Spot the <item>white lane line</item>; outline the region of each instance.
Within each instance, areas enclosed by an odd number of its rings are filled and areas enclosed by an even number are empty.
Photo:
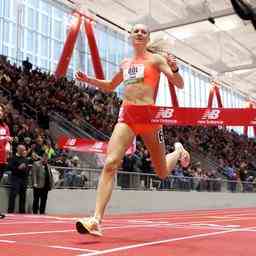
[[[48,220],[48,219],[63,220],[68,220],[66,221],[71,220],[69,221],[73,220],[76,220],[80,218],[78,217],[68,217],[54,216],[46,215],[42,216],[32,215],[24,215],[24,217],[29,218],[39,219],[43,219]]]
[[[156,221],[151,221],[137,220],[128,220],[129,223],[132,223],[141,224],[139,223],[144,224],[167,224],[170,222],[164,221],[158,221],[156,218]]]
[[[177,218],[182,217],[193,217],[197,216],[197,217],[201,216],[205,216],[206,217],[212,214],[219,215],[231,214],[242,213],[247,213],[256,214],[256,208],[246,209],[243,208],[234,210],[230,209],[226,209],[206,210],[196,210],[186,211],[188,210],[181,211],[183,210],[177,211],[170,211],[162,212],[134,214],[131,213],[131,214],[127,217],[140,219],[145,220],[150,220],[154,219],[157,214],[160,218],[168,218],[165,216],[171,216]],[[120,220],[124,218],[121,215],[117,216],[114,215],[106,217],[115,219]]]
[[[65,221],[28,221],[30,222],[26,221],[7,221],[9,222],[0,223],[0,225],[12,225],[16,224],[14,225],[19,224],[56,224],[61,223],[59,224],[67,223],[67,224],[71,222]]]
[[[225,214],[226,215],[247,215],[256,214],[256,208],[244,209],[240,209],[227,209],[205,210],[194,210],[187,212],[187,210],[182,211],[173,211],[163,212],[159,213],[160,217],[156,218],[156,217],[145,216],[133,214],[129,215],[133,218],[136,217],[138,221],[146,221],[165,220],[171,220],[183,218],[185,219],[188,218],[214,218],[226,218]],[[47,215],[43,216],[31,215],[23,215],[7,214],[7,217],[14,217],[15,219],[12,218],[11,220],[22,221],[21,219],[28,218],[34,219],[39,219],[38,221],[42,220],[42,219],[47,221],[49,219],[55,220],[70,221],[74,221],[80,218],[81,218],[81,216],[77,217],[71,217],[55,216]],[[109,219],[109,217],[108,217],[103,221],[106,222],[122,222],[127,220],[127,218],[121,217],[115,217],[115,215],[112,216],[113,219]],[[168,217],[166,215],[168,215],[171,214],[171,215],[172,216]],[[177,216],[173,215],[177,213]],[[213,215],[211,217],[211,214],[215,214]],[[162,218],[161,215],[164,215]],[[250,210],[251,212],[247,212]],[[225,216],[220,216],[223,215]]]
[[[130,225],[120,226],[106,227],[101,229],[104,230],[118,229],[129,228],[165,228],[184,229],[192,229],[203,230],[201,229],[213,230],[226,231],[231,230],[236,231],[255,232],[256,230],[253,228],[243,228],[238,225],[225,225],[205,224],[206,225],[194,224],[189,225],[184,224],[168,223],[169,224],[161,223],[158,224],[154,223],[156,224],[138,225]]]
[[[141,219],[137,218],[131,221],[134,221],[153,221],[168,221],[184,219],[192,219],[191,222],[194,219],[207,219],[211,218],[222,219],[227,219],[228,217],[223,215],[224,216],[212,215],[203,215],[199,216],[182,216],[174,217],[176,216],[164,217],[147,218]],[[256,217],[256,213],[252,214],[249,215],[255,215],[250,217]],[[232,218],[241,218],[238,216],[234,216]],[[118,220],[115,220],[115,222],[118,222]],[[246,218],[244,215],[244,219]],[[128,217],[126,220],[127,222]],[[122,220],[122,221],[126,221],[124,220]],[[105,219],[104,222],[106,221]],[[230,218],[232,217],[229,217]]]
[[[64,220],[58,220],[54,221],[30,221],[32,222],[26,221],[12,221],[0,223],[0,225],[5,225],[24,224],[61,224],[65,223],[68,224],[72,224],[73,222],[74,221]],[[195,222],[195,221],[172,223],[175,224],[191,224],[219,222],[225,221],[226,222],[241,220],[256,219],[256,215],[255,217],[239,217],[229,218],[217,217],[216,215],[217,220],[208,220]],[[127,223],[148,224],[166,224],[168,223],[173,224],[170,222],[164,221],[162,221],[158,218],[157,218],[153,220],[126,220],[121,223]],[[171,221],[174,219],[170,218],[167,220]],[[113,221],[113,224],[117,224],[119,223],[114,223]],[[207,216],[210,218],[212,217]],[[106,222],[105,219],[104,222]]]
[[[28,232],[10,233],[4,233],[0,234],[0,237],[14,236],[27,235],[45,234],[60,233],[73,232],[77,231],[74,229],[71,229],[67,230],[63,230],[45,231],[40,231]],[[105,227],[101,228],[104,230],[115,229],[135,228],[139,228],[140,227],[144,228],[151,227],[157,227],[165,224],[150,224],[146,225],[140,224],[142,225],[131,225],[119,226]],[[171,223],[170,225],[172,225]]]
[[[54,245],[56,246],[49,246],[47,247],[58,249],[63,249],[67,250],[78,251],[88,252],[97,253],[101,251],[97,250],[92,250],[80,248],[70,247],[60,246]]]
[[[150,224],[145,224],[141,223],[140,225],[139,222],[136,226],[136,224],[125,225],[108,227],[103,227],[103,230],[117,229],[134,228],[142,228],[168,226],[175,228],[175,226],[183,225],[187,228],[194,226],[199,226],[203,224],[203,223],[210,228],[209,226],[213,226],[212,222],[218,222],[221,220],[217,220],[215,221],[211,221],[211,223],[200,222],[194,223],[196,222],[187,222],[169,223],[157,222],[153,222]],[[8,233],[0,233],[0,237],[16,236],[25,235],[29,235],[44,234],[61,233],[74,232],[77,230],[73,229],[69,229],[65,230],[55,230],[26,232]],[[221,228],[219,229],[227,228],[227,226],[223,225],[216,225],[214,226]],[[235,219],[225,220],[225,222],[236,221],[240,219],[238,218],[239,219]],[[228,228],[232,228],[231,224]]]
[[[5,233],[0,234],[0,237],[11,236],[26,235],[44,234],[58,233],[73,232],[77,230],[73,229],[70,229],[68,230],[63,230],[47,231],[43,231],[33,232],[29,232],[13,233],[9,233],[3,234]]]
[[[86,254],[81,254],[78,256],[93,256],[106,254],[114,252],[122,251],[131,249],[149,246],[154,245],[156,245],[178,241],[191,239],[205,237],[213,236],[227,233],[236,232],[236,230],[230,230],[226,231],[222,231],[216,232],[206,233],[195,235],[181,237],[164,240],[157,241],[145,243],[131,245],[127,246],[119,247],[111,249],[103,250],[99,252],[92,253]]]
[[[239,217],[241,218],[233,218],[222,220],[224,219],[210,220],[198,221],[194,221],[176,222],[171,222],[172,221],[170,218],[170,222],[169,222],[165,223],[167,224],[176,225],[214,225],[214,223],[220,222],[227,223],[225,222],[241,221],[251,219],[256,219],[256,217],[251,217],[243,218]],[[147,223],[158,224],[166,224],[163,222],[161,221],[160,220],[159,222],[157,218],[155,221],[149,222]],[[128,220],[127,222],[132,224],[133,223],[137,222],[139,225],[140,221],[138,220]],[[225,224],[220,224],[223,225],[227,225]]]
[[[6,240],[0,240],[0,243],[16,243],[16,241]]]
[[[1,237],[13,236],[26,235],[46,234],[59,233],[74,232],[77,230],[73,229],[70,229],[66,230],[62,230],[44,231],[40,231],[26,232],[8,233],[1,233],[0,236]],[[135,228],[140,227],[144,228],[145,227],[149,227],[162,225],[164,224],[153,224],[149,225],[131,225],[119,226],[107,227],[103,228],[103,230],[112,229],[132,228],[134,227]]]
[[[254,232],[255,227],[247,227],[249,228],[238,229],[234,229],[222,231],[207,233],[182,237],[175,238],[171,239],[163,240],[152,242],[138,244],[121,247],[111,249],[103,250],[99,252],[86,254],[81,254],[78,256],[93,256],[106,254],[119,251],[127,250],[135,248],[145,247],[146,246],[157,245],[165,243],[169,243],[177,241],[185,240],[203,237],[207,237],[217,235],[228,233],[239,232],[244,232],[242,231],[249,232]]]

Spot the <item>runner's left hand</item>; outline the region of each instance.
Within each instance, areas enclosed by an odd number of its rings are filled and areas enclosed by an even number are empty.
[[[171,54],[168,54],[166,58],[167,58],[167,62],[170,67],[172,70],[172,71],[177,70],[178,66],[177,67],[176,57]]]

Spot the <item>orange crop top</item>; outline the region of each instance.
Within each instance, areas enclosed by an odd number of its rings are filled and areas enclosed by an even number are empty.
[[[125,85],[137,83],[142,82],[146,85],[150,86],[153,88],[154,92],[158,86],[159,81],[160,77],[160,71],[153,65],[146,65],[146,66],[139,61],[126,60],[122,63],[121,67],[123,71],[123,81]]]

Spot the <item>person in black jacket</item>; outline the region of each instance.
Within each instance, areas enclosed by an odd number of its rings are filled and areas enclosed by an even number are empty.
[[[25,213],[26,193],[28,181],[28,176],[29,172],[28,165],[28,160],[26,156],[26,148],[25,146],[20,144],[17,148],[17,152],[16,155],[11,158],[9,163],[8,165],[8,169],[11,170],[11,185],[9,198],[8,213],[13,213],[15,208],[15,200],[17,195],[19,195],[19,213]]]

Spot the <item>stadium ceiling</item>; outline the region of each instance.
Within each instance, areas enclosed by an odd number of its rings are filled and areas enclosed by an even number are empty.
[[[173,47],[173,53],[178,57],[212,75],[214,79],[220,80],[232,87],[242,92],[248,97],[256,99],[256,31],[249,21],[243,21],[236,15],[232,6],[229,0],[123,0],[67,0],[73,2],[81,12],[88,11],[93,13],[97,16],[102,17],[123,28],[129,29],[132,24],[139,23],[143,23],[149,26],[153,36],[157,36],[161,35],[170,37]],[[256,6],[256,0],[248,1],[254,6]]]

